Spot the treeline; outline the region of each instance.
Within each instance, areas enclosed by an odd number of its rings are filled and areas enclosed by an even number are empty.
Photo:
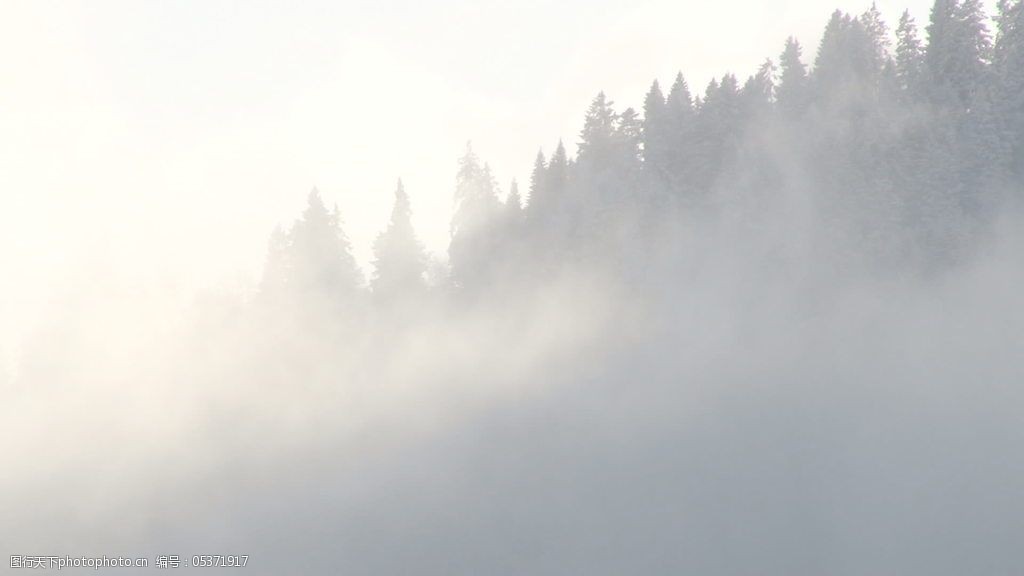
[[[586,114],[575,158],[560,141],[550,155],[538,153],[526,194],[513,181],[504,200],[491,170],[469,149],[459,163],[446,278],[432,283],[466,292],[552,273],[565,264],[610,267],[639,277],[661,245],[681,241],[697,222],[717,222],[730,240],[753,249],[796,242],[832,257],[877,267],[929,268],[962,261],[1004,207],[1024,197],[1024,0],[1000,0],[994,19],[987,15],[980,0],[936,0],[923,32],[907,11],[900,17],[893,34],[875,5],[859,16],[834,12],[809,67],[799,40],[788,38],[777,62],[769,58],[745,82],[728,73],[695,93],[680,73],[666,90],[655,80],[644,100],[643,110],[616,110],[604,93],[597,94]],[[364,284],[335,210],[331,212],[314,190],[300,219],[288,230],[273,234],[262,284],[263,294],[338,295],[362,293]],[[408,197],[399,182],[390,224],[375,242],[371,294],[390,299],[427,290],[428,258],[412,227]]]

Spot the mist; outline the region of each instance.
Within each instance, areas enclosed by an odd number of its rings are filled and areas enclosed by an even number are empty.
[[[649,83],[640,94],[595,93],[581,118],[522,124],[510,138],[526,161],[489,163],[468,122],[448,163],[400,180],[401,169],[371,164],[383,183],[361,209],[301,180],[287,183],[287,201],[255,200],[276,218],[180,216],[194,206],[173,194],[191,175],[168,181],[155,158],[133,166],[128,182],[151,173],[161,184],[130,205],[167,214],[122,226],[100,243],[63,253],[57,240],[33,250],[25,238],[65,235],[64,216],[26,235],[9,223],[9,253],[0,376],[0,548],[13,573],[28,556],[147,558],[149,568],[107,567],[101,573],[144,573],[172,555],[190,572],[196,556],[246,557],[247,574],[1011,574],[1019,572],[1024,531],[1024,306],[1019,305],[1024,276],[1024,3],[938,0],[929,12],[888,14],[872,4],[825,13],[825,33],[808,39],[780,37],[770,59],[734,63],[756,71],[744,79],[728,72],[697,88],[685,71]],[[217,221],[218,234],[203,236],[209,258],[186,274],[157,273],[166,245],[206,218]],[[285,151],[251,153],[206,141],[199,155],[236,154],[255,165]],[[416,142],[454,138],[426,120],[408,128]],[[0,193],[3,222],[14,223],[28,204]],[[443,175],[443,208],[422,189],[435,171]],[[85,223],[137,211],[110,206],[85,211]],[[443,210],[442,243],[417,214]],[[267,77],[288,77],[278,65],[306,53],[307,45],[274,60]],[[492,73],[462,77],[453,92],[472,91]],[[299,161],[284,172],[312,179],[319,171]],[[613,61],[594,69],[612,79],[630,63]],[[371,86],[353,85],[356,101],[371,102]],[[739,48],[708,43],[701,50],[734,55]],[[470,114],[489,135],[488,115]],[[403,137],[380,128],[379,142]],[[244,248],[258,222],[260,239]],[[385,218],[363,218],[383,205]]]

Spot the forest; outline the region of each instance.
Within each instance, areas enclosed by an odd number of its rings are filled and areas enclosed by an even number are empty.
[[[447,265],[428,270],[430,261],[415,237],[408,198],[399,181],[390,225],[376,240],[369,292],[381,299],[423,295],[428,285],[469,295],[501,288],[503,284],[547,278],[565,267],[597,268],[636,288],[655,271],[682,264],[687,232],[716,223],[710,232],[757,261],[775,257],[782,268],[808,262],[834,267],[834,273],[938,273],[970,258],[997,220],[1020,203],[1024,171],[1024,61],[1020,2],[1000,1],[993,34],[980,0],[936,2],[923,37],[910,13],[902,13],[892,43],[890,29],[875,5],[860,16],[834,12],[808,66],[799,40],[789,38],[777,60],[768,59],[745,81],[727,73],[700,91],[692,91],[681,72],[665,91],[656,79],[646,95],[642,111],[616,109],[607,95],[599,92],[587,111],[574,158],[559,141],[549,154],[538,152],[526,192],[513,180],[504,194],[488,167],[468,146],[458,165]],[[314,190],[299,221],[272,236],[261,292],[304,299],[312,294],[350,301],[365,285],[341,226],[342,215],[328,210]]]

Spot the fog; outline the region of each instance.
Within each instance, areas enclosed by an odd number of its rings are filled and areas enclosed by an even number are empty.
[[[864,6],[833,14],[823,35],[799,42],[780,38],[771,60],[744,82],[727,73],[701,89],[673,73],[621,105],[603,92],[592,99],[582,120],[513,138],[545,144],[514,182],[485,161],[486,148],[467,144],[446,163],[444,245],[439,249],[420,232],[418,180],[383,176],[387,213],[368,240],[349,230],[371,226],[319,190],[291,181],[295,197],[264,227],[258,247],[238,248],[254,221],[218,219],[225,245],[205,236],[213,255],[242,249],[260,255],[253,274],[232,270],[231,258],[213,258],[192,272],[225,265],[210,283],[150,274],[154,261],[110,258],[105,250],[69,257],[54,286],[26,267],[11,266],[6,294],[46,293],[28,315],[12,297],[2,310],[17,323],[0,380],[0,555],[149,558],[150,568],[103,568],[99,573],[147,573],[161,556],[177,555],[189,571],[195,555],[247,555],[246,572],[258,574],[1011,574],[1019,571],[1024,533],[1024,306],[1019,305],[1024,276],[1024,120],[1024,4],[939,0],[917,23]],[[153,246],[142,224],[123,227],[108,242],[143,254]],[[175,207],[171,189],[132,202]],[[13,223],[20,203],[0,204]]]

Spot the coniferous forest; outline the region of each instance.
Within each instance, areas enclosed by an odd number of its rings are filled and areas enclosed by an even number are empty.
[[[1024,525],[1024,303],[1024,0],[1001,0],[992,14],[980,0],[936,0],[929,15],[834,12],[817,46],[790,37],[746,79],[727,73],[702,86],[688,84],[686,73],[652,82],[640,109],[618,107],[612,94],[598,92],[584,112],[581,132],[521,153],[535,159],[529,179],[501,181],[470,144],[454,166],[453,208],[447,256],[428,253],[412,222],[416,207],[396,172],[391,217],[372,245],[373,262],[360,268],[345,230],[346,215],[313,189],[301,214],[284,214],[269,240],[260,279],[236,291],[208,291],[171,314],[137,294],[92,298],[107,288],[92,285],[67,324],[24,346],[0,413],[0,438],[34,438],[4,446],[0,494],[0,545],[37,553],[248,554],[251,574],[926,574],[930,575],[1019,573]]]
[[[1000,1],[993,31],[980,1],[939,1],[922,31],[907,11],[899,19],[894,34],[875,6],[859,16],[836,11],[826,26],[820,45],[806,51],[796,38],[789,38],[777,58],[767,58],[755,74],[744,80],[728,73],[702,88],[689,86],[682,72],[664,86],[655,79],[640,110],[619,110],[603,91],[593,98],[571,158],[563,141],[538,152],[527,190],[512,181],[505,192],[486,164],[468,147],[458,164],[447,271],[430,273],[432,287],[474,298],[510,283],[543,282],[567,266],[603,270],[639,289],[651,272],[686,263],[687,237],[699,228],[759,263],[777,259],[778,274],[797,273],[801,263],[829,266],[834,274],[940,273],[970,258],[983,245],[994,224],[1020,201],[1024,164],[1024,65],[1020,2]],[[381,299],[423,295],[429,262],[410,223],[410,203],[399,181],[391,222],[374,245],[375,260],[368,290],[352,256],[338,214],[327,209],[314,190],[305,211],[290,229],[273,234],[261,291],[266,295],[352,300],[365,291]],[[715,249],[711,237],[703,237],[700,249]]]

